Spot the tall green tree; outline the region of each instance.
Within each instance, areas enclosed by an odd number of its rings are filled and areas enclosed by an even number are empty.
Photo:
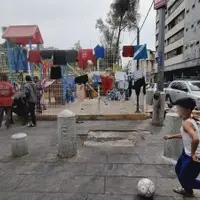
[[[120,38],[123,31],[132,31],[136,29],[140,16],[138,12],[139,6],[139,0],[115,0],[115,2],[110,5],[110,10],[104,22],[101,18],[97,20],[96,24],[96,28],[99,30],[101,34],[101,38],[103,38],[103,44],[105,44],[105,46],[110,45],[114,50],[114,62],[118,61],[119,56],[119,52]]]

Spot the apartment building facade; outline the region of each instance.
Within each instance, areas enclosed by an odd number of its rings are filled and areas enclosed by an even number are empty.
[[[200,73],[200,44],[199,46],[200,39],[200,11],[199,13],[200,5],[200,0],[169,0],[167,4],[167,8],[165,14],[165,72],[165,76],[166,80],[173,80],[175,77],[188,75],[189,76],[194,76]],[[156,53],[158,49],[159,20],[158,10],[156,18]]]

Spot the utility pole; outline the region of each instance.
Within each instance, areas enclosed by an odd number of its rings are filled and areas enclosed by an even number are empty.
[[[165,37],[165,11],[167,3],[167,0],[154,0],[155,5],[155,9],[157,9],[159,13],[159,26],[158,45],[158,75],[157,90],[155,94],[154,95],[153,114],[152,120],[152,124],[156,126],[162,126],[164,121],[165,103],[165,95],[163,91],[164,89],[164,57]]]
[[[140,30],[138,26],[137,27],[137,43],[138,47],[140,44]],[[136,107],[136,112],[134,113],[140,113],[139,106],[139,95],[136,95],[137,100]],[[137,60],[137,64],[136,67],[138,71],[139,68],[139,60]]]
[[[159,27],[158,44],[158,91],[163,92],[164,86],[164,55],[165,39],[165,7],[159,10]]]

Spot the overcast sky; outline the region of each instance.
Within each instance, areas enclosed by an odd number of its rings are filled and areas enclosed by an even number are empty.
[[[94,48],[99,42],[99,34],[95,27],[96,20],[100,17],[105,18],[106,14],[109,10],[109,6],[112,0],[43,0],[5,0],[0,7],[0,27],[12,25],[31,24],[37,24],[39,27],[44,40],[44,47],[53,46],[62,49],[72,48],[79,39],[83,48]],[[141,43],[147,43],[148,48],[154,49],[155,29],[155,11],[152,9],[143,29],[141,33]],[[140,10],[141,18],[140,22],[141,24],[153,0],[140,0]],[[122,37],[123,44],[130,44],[135,37],[135,31],[130,33],[125,33]]]

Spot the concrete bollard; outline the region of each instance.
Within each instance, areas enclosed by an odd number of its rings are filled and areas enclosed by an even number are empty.
[[[146,104],[148,105],[152,105],[153,103],[153,97],[154,93],[153,90],[147,90],[146,95]]]
[[[58,157],[65,158],[69,158],[75,156],[77,152],[77,144],[76,125],[76,121],[75,114],[72,112],[68,110],[64,110],[58,115],[57,120],[58,142],[58,146],[57,144],[58,152]]]
[[[183,144],[181,139],[176,139],[178,140],[169,140],[165,141],[164,150],[164,156],[172,159],[177,160],[180,155],[181,155],[183,148]],[[165,129],[165,134],[169,135],[172,134],[178,134],[180,133],[180,129],[182,124],[182,121],[180,117],[175,113],[167,113],[165,120],[165,124],[164,131]]]
[[[161,92],[156,92],[153,96],[154,100],[153,107],[152,124],[154,126],[163,126],[164,119],[165,107],[165,93]]]
[[[27,138],[27,134],[23,133],[17,133],[19,134],[15,134],[11,136],[12,144],[12,156],[15,157],[20,157],[24,156],[28,154],[28,147]]]

